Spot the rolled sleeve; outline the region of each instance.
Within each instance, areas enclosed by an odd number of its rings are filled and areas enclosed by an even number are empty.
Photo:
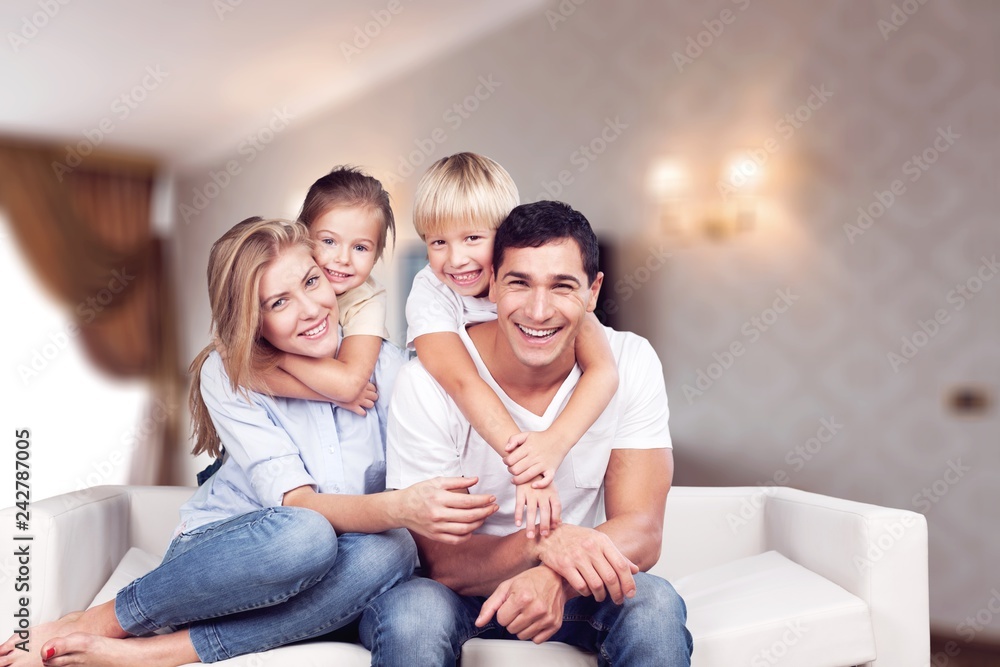
[[[366,282],[352,289],[337,297],[341,323],[344,336],[363,335],[371,335],[388,340],[389,336],[385,325],[387,312],[387,296],[385,288],[370,277]]]
[[[245,395],[233,390],[217,354],[213,353],[202,367],[201,378],[201,393],[226,453],[242,469],[261,505],[265,507],[281,505],[285,493],[295,488],[308,485],[315,489],[319,486],[307,471],[297,448],[285,430],[273,421],[266,406],[257,400],[260,396],[252,392]]]

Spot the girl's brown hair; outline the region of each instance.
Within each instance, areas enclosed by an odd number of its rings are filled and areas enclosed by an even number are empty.
[[[339,166],[313,183],[308,192],[299,215],[298,219],[308,227],[330,210],[337,207],[366,207],[378,213],[382,222],[376,242],[376,261],[381,257],[389,235],[395,243],[395,224],[388,193],[379,181],[355,167],[347,166]]]

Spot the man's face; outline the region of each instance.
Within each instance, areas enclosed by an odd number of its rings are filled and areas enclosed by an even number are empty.
[[[498,325],[517,359],[527,367],[549,366],[561,358],[574,358],[575,339],[585,316],[595,308],[603,276],[599,273],[593,284],[589,284],[578,244],[572,239],[566,238],[534,248],[508,248],[490,288],[490,297],[497,305]]]

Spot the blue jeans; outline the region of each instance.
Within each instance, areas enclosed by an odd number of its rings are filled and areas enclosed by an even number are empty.
[[[133,635],[146,635],[162,628],[188,627],[192,643],[202,662],[210,663],[323,635],[355,621],[371,600],[411,575],[416,557],[416,548],[407,530],[399,529],[377,534],[349,533],[337,536],[327,519],[318,513],[301,508],[279,507],[260,510],[203,526],[175,537],[159,567],[120,590],[116,598],[115,611],[123,630]]]
[[[478,629],[474,624],[485,598],[459,595],[436,581],[417,576],[371,601],[361,617],[360,640],[372,653],[372,665],[381,667],[398,665],[455,666],[465,640],[473,638],[518,640],[493,619],[487,626]],[[685,626],[686,605],[667,580],[644,573],[635,575],[637,593],[620,606],[609,599],[599,603],[592,597],[576,597],[565,605],[562,627],[550,638],[597,654],[599,665],[637,667],[680,667],[690,665],[692,638]]]

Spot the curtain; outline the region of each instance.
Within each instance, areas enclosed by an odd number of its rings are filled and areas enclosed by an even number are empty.
[[[152,161],[102,154],[90,154],[72,168],[66,164],[64,149],[0,137],[0,204],[8,214],[18,246],[46,290],[68,310],[79,331],[78,339],[95,366],[114,378],[144,378],[151,387],[151,402],[136,431],[129,482],[136,484],[180,484],[176,467],[182,409],[183,371],[179,363],[176,320],[165,243],[152,232],[150,209],[156,165]]]

